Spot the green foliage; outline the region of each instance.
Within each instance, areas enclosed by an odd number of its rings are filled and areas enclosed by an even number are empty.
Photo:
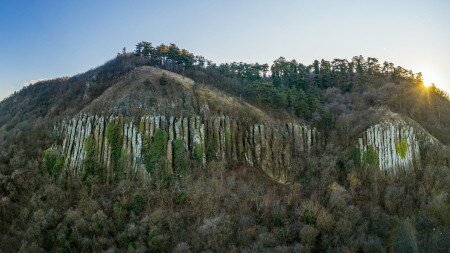
[[[206,138],[206,149],[205,153],[206,157],[206,161],[209,162],[214,161],[216,158],[217,148],[217,144],[214,140],[213,138]]]
[[[376,166],[378,163],[378,154],[376,150],[373,146],[369,145],[367,148],[367,149],[363,154],[363,160],[364,164],[365,164],[369,166]]]
[[[106,129],[106,136],[108,141],[111,148],[111,163],[113,168],[114,174],[115,179],[118,180],[124,177],[124,171],[123,164],[121,164],[122,152],[122,137],[119,125],[112,122],[110,123],[109,123]]]
[[[136,194],[133,199],[132,208],[133,212],[137,214],[144,210],[144,197],[141,195],[140,194]]]
[[[202,163],[203,157],[203,150],[201,144],[198,143],[194,145],[194,158],[197,163]]]
[[[62,170],[64,163],[64,156],[62,155],[58,152],[57,151],[50,148],[50,149],[45,150],[43,154],[44,160],[44,165],[46,169],[49,174],[53,179],[57,179],[59,176]]]
[[[178,191],[180,192],[177,192],[174,199],[174,203],[178,205],[181,205],[186,203],[187,201],[188,196],[187,192],[183,191]]]
[[[168,173],[166,168],[167,160],[167,150],[168,134],[161,129],[156,129],[155,133],[150,141],[144,141],[144,153],[145,165],[148,172],[154,177],[158,179],[162,179],[166,177]]]
[[[150,252],[168,252],[170,247],[170,237],[169,239],[166,235],[159,233],[157,228],[153,228],[153,229],[149,231],[148,239],[147,240],[147,244],[149,248]]]
[[[310,224],[314,224],[315,222],[315,217],[311,210],[305,210],[305,212],[303,214],[303,219],[304,219],[306,223]]]
[[[85,141],[85,150],[86,154],[85,158],[83,162],[83,169],[82,182],[91,181],[91,180],[96,181],[101,181],[101,176],[102,171],[97,161],[98,151],[97,147],[96,147],[92,136],[89,136]]]
[[[183,140],[179,139],[176,139],[172,142],[173,146],[173,160],[174,164],[177,174],[182,174],[186,172],[188,170],[189,166],[188,154],[186,148],[185,148]]]
[[[121,229],[124,227],[127,213],[126,209],[123,206],[120,202],[115,202],[113,205],[113,217],[115,222],[117,226]]]
[[[250,86],[251,92],[255,99],[263,104],[266,104],[272,107],[280,107],[282,108],[287,106],[287,96],[284,89],[272,85],[272,84],[262,81],[253,82]]]
[[[356,148],[352,149],[350,153],[349,158],[351,160],[356,164],[360,164],[361,162],[361,152],[360,148]]]
[[[404,139],[400,139],[396,141],[395,146],[397,154],[403,159],[405,158],[408,150],[408,145],[406,140]]]

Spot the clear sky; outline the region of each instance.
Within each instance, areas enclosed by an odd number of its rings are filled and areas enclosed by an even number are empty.
[[[128,50],[132,50],[137,41],[146,40],[155,44],[171,42],[218,63],[236,61],[270,63],[280,56],[310,64],[315,59],[350,58],[355,55],[376,57],[381,61],[387,60],[417,72],[422,71],[426,81],[435,82],[437,86],[450,93],[450,1],[446,0],[404,0],[379,0],[375,1],[347,0],[292,1],[284,0],[271,1],[255,0],[192,1],[184,0],[177,1],[83,0],[74,1],[64,0],[0,0],[0,99],[20,89],[27,81],[39,79],[73,75],[97,66],[112,58],[125,46]]]

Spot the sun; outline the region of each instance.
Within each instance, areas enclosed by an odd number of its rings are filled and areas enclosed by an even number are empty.
[[[428,87],[434,84],[438,83],[438,77],[434,72],[430,71],[424,71],[422,72],[423,78],[423,82],[425,87]]]

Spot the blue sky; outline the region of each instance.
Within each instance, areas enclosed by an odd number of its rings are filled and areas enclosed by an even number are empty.
[[[350,58],[355,55],[372,56],[382,61],[388,60],[417,72],[422,71],[426,80],[436,82],[437,86],[450,93],[450,1],[443,0],[413,1],[368,1],[348,0],[290,1],[286,0],[270,1],[233,0],[221,1],[140,1],[110,0],[106,1],[32,0],[0,0],[0,99],[18,90],[29,80],[75,75],[97,66],[112,58],[125,46],[128,50],[132,50],[137,41],[146,40],[157,44],[174,42],[179,46],[201,55],[218,63],[236,61],[268,63],[281,56],[309,64],[315,59]]]

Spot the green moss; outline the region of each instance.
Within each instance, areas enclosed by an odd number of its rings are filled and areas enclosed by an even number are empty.
[[[112,122],[110,123],[109,123],[106,129],[106,136],[108,141],[111,148],[111,162],[115,177],[116,181],[117,180],[123,177],[124,173],[123,164],[121,163],[122,153],[122,137],[119,125]]]
[[[172,143],[173,145],[173,158],[174,164],[177,174],[181,174],[187,171],[189,167],[189,164],[187,151],[184,146],[183,140],[179,139],[175,139]]]
[[[200,163],[202,162],[203,154],[203,150],[201,146],[201,144],[195,144],[194,149],[194,158],[196,162]]]
[[[378,163],[378,154],[376,150],[372,145],[368,146],[366,151],[364,152],[363,156],[363,160],[364,164],[371,166],[376,166]]]
[[[43,152],[44,161],[44,165],[46,169],[49,174],[53,179],[57,179],[59,176],[62,170],[64,162],[64,156],[59,153],[58,151],[52,149],[48,149]]]
[[[230,142],[231,138],[231,135],[229,131],[226,131],[225,134],[225,140],[226,142]]]
[[[404,139],[399,139],[398,141],[397,139],[395,146],[397,154],[403,159],[405,158],[408,151],[408,145],[406,140]]]
[[[144,132],[144,122],[142,119],[139,124],[139,130],[141,133]]]

